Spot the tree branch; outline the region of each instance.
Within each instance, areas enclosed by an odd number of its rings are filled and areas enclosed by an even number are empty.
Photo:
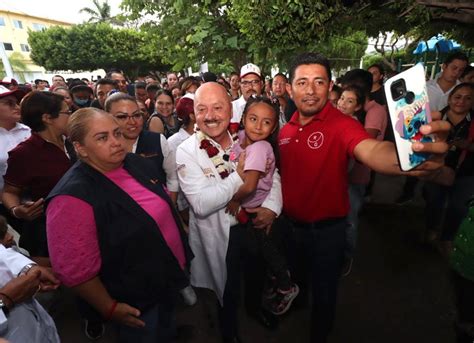
[[[433,7],[449,9],[463,9],[474,10],[474,3],[472,2],[446,2],[434,0],[416,0],[417,3],[428,7]]]

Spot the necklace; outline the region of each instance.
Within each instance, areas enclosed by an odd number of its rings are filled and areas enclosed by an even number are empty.
[[[208,156],[213,163],[217,171],[222,179],[227,178],[230,174],[229,169],[227,166],[226,162],[229,161],[229,155],[225,153],[222,157],[219,153],[219,150],[207,136],[202,131],[198,130],[196,132],[199,143],[199,148],[205,150]],[[236,132],[231,133],[232,139],[232,146],[236,140],[237,141],[238,137]],[[230,126],[231,131],[233,131]]]

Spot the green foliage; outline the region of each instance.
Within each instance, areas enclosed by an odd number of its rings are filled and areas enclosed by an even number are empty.
[[[320,50],[337,61],[334,67],[338,68],[356,63],[364,53],[367,39],[363,31],[353,32],[342,35],[332,34],[328,21],[336,15],[341,5],[331,6],[322,1],[284,0],[247,1],[239,0],[234,1],[226,0],[187,0],[171,1],[123,0],[122,7],[132,13],[130,19],[134,20],[146,14],[152,14],[160,18],[155,22],[149,22],[142,26],[142,30],[155,33],[159,38],[159,46],[164,61],[174,66],[173,70],[178,71],[187,66],[192,66],[195,71],[201,62],[207,61],[211,70],[219,72],[230,70],[237,70],[245,63],[252,62],[258,65],[268,75],[272,66],[277,65],[281,68],[285,69],[296,52]]]
[[[339,1],[328,2],[324,1],[304,0],[264,0],[260,1],[236,0],[232,4],[231,19],[239,25],[241,33],[254,41],[259,41],[265,44],[283,49],[291,49],[294,47],[299,47],[323,40],[332,34],[333,28],[330,24],[338,15],[343,8]]]
[[[37,64],[49,70],[71,70],[75,71],[84,70],[119,68],[132,75],[138,72],[139,68],[147,70],[164,70],[158,51],[155,47],[156,37],[149,33],[145,33],[129,29],[116,29],[105,23],[98,24],[85,24],[77,25],[67,28],[57,26],[41,31],[36,32],[30,31],[28,41],[31,48],[31,58]]]
[[[190,66],[195,70],[199,69],[200,64],[207,61],[211,69],[215,71],[221,66],[230,64],[237,68],[247,62],[247,54],[252,55],[253,50],[252,43],[239,33],[237,26],[229,20],[228,14],[231,7],[231,1],[224,0],[220,1],[216,0],[196,1],[188,0],[170,1],[125,0],[122,4],[123,8],[130,11],[132,20],[138,18],[144,14],[152,14],[161,19],[154,22],[148,22],[140,28],[145,31],[154,33],[158,38],[158,47],[164,62],[171,64],[174,71],[178,71]]]

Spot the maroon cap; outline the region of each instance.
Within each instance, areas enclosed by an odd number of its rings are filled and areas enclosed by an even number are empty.
[[[182,120],[185,120],[190,117],[188,116],[192,113],[194,113],[194,101],[190,93],[187,94],[179,99],[178,103],[176,107],[176,112],[178,116],[178,118]]]

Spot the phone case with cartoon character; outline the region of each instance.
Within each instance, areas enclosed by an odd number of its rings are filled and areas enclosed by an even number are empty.
[[[431,115],[429,107],[429,101],[426,88],[424,66],[420,63],[413,67],[387,80],[384,86],[391,121],[394,134],[398,159],[400,167],[402,171],[408,171],[416,167],[428,159],[431,154],[414,152],[411,147],[414,142],[434,142],[433,138],[428,135],[423,135],[419,130],[421,126],[431,122]]]

